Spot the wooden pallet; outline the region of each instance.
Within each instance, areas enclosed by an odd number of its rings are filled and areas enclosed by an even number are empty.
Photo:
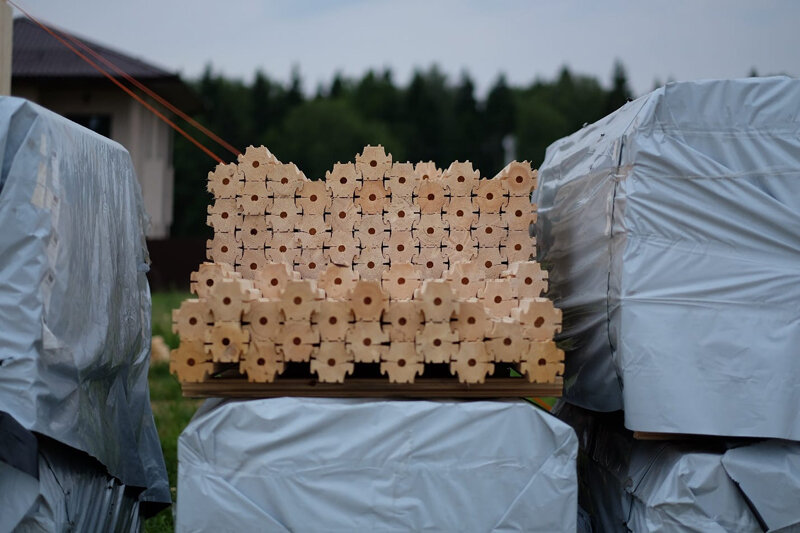
[[[412,384],[388,383],[383,380],[371,379],[349,379],[342,383],[325,383],[312,379],[279,379],[266,386],[241,379],[221,378],[199,383],[183,383],[183,396],[195,398],[230,397],[235,398],[264,398],[288,396],[309,397],[391,397],[414,398],[508,398],[531,397],[561,397],[563,384],[560,378],[549,384],[531,384],[520,378],[488,378],[484,384],[465,384],[451,378],[419,378]]]
[[[336,164],[323,180],[308,180],[294,164],[282,164],[265,148],[249,147],[236,164],[220,165],[209,175],[208,188],[215,198],[208,210],[208,223],[214,230],[214,239],[208,242],[208,259],[192,276],[191,290],[198,296],[173,313],[174,329],[181,337],[181,346],[172,353],[171,367],[187,391],[203,391],[206,384],[229,391],[241,390],[350,391],[351,396],[385,387],[394,395],[429,395],[438,387],[444,395],[482,390],[490,396],[499,391],[560,391],[564,355],[551,340],[561,327],[561,313],[544,297],[548,275],[532,259],[536,244],[528,232],[537,212],[529,198],[538,178],[528,163],[513,162],[492,179],[482,179],[469,162],[456,162],[443,171],[431,163],[397,163],[380,147],[367,146],[354,163]],[[489,378],[496,364],[514,363],[524,377],[501,386],[503,378]],[[347,378],[358,364],[378,363],[386,379]],[[287,363],[308,362],[311,376],[295,382],[281,376]],[[423,376],[428,365],[445,363],[456,378],[433,380]],[[214,377],[223,364],[235,364],[248,381]]]

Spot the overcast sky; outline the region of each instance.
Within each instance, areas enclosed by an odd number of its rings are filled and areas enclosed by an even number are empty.
[[[405,84],[414,68],[437,64],[454,80],[463,69],[471,73],[482,94],[502,71],[513,84],[526,84],[538,77],[552,78],[564,64],[576,72],[595,75],[608,86],[614,59],[620,59],[626,67],[631,87],[637,96],[650,91],[655,81],[745,76],[755,67],[759,74],[778,73],[800,75],[800,1],[683,0],[579,1],[496,0],[488,1],[291,0],[271,1],[241,0],[70,0],[15,0],[44,21],[192,78],[198,76],[209,61],[217,72],[250,80],[257,67],[276,79],[288,80],[292,65],[299,65],[307,93],[313,91],[320,82],[328,83],[337,70],[356,77],[369,68],[392,67],[396,80]]]

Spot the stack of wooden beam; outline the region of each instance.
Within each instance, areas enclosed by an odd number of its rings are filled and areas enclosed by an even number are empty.
[[[182,382],[204,382],[234,364],[250,382],[274,383],[290,362],[305,363],[320,382],[343,382],[359,363],[377,363],[390,382],[413,383],[429,364],[446,364],[462,383],[483,383],[498,363],[511,364],[531,383],[556,383],[563,371],[563,353],[553,344],[553,335],[560,330],[561,314],[543,294],[547,289],[547,275],[533,259],[536,244],[529,231],[537,213],[529,198],[536,184],[536,173],[528,163],[512,162],[492,179],[482,179],[469,162],[456,162],[443,172],[432,163],[397,163],[379,146],[367,146],[353,163],[337,163],[322,181],[308,180],[294,164],[282,164],[265,148],[249,147],[236,164],[221,164],[209,175],[208,188],[215,198],[208,211],[208,223],[214,230],[214,238],[208,242],[208,259],[192,276],[191,291],[197,295],[174,312],[174,328],[181,338],[180,347],[172,352],[172,368]]]

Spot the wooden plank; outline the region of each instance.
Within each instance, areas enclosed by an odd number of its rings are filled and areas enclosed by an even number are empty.
[[[214,397],[264,398],[287,396],[302,397],[372,397],[435,398],[507,398],[530,397],[558,397],[562,395],[563,383],[560,377],[555,383],[543,384],[531,383],[521,378],[487,378],[483,384],[460,383],[456,378],[430,378],[418,377],[413,384],[403,383],[392,383],[379,379],[345,379],[343,383],[323,383],[313,378],[299,378],[286,379],[278,377],[275,382],[268,384],[250,383],[245,380],[228,378],[214,379],[201,383],[182,383],[183,397],[205,398]]]
[[[646,432],[644,431],[634,431],[633,434],[634,439],[646,441],[663,441],[678,440],[682,441],[687,440],[694,440],[710,438],[718,439],[718,437],[699,434],[675,433]]]

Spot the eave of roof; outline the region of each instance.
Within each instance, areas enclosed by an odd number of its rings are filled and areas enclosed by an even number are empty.
[[[69,81],[77,81],[110,83],[103,74],[79,57],[55,38],[35,23],[25,18],[20,17],[14,20],[12,56],[12,77],[14,81],[40,82]],[[179,75],[123,53],[50,26],[57,33],[70,36],[80,41],[121,70],[151,88],[158,85],[160,94],[173,102],[181,101],[181,108],[187,112],[195,111],[202,107],[200,100],[193,90],[181,80]],[[92,58],[99,65],[116,78],[122,78],[101,62]]]

